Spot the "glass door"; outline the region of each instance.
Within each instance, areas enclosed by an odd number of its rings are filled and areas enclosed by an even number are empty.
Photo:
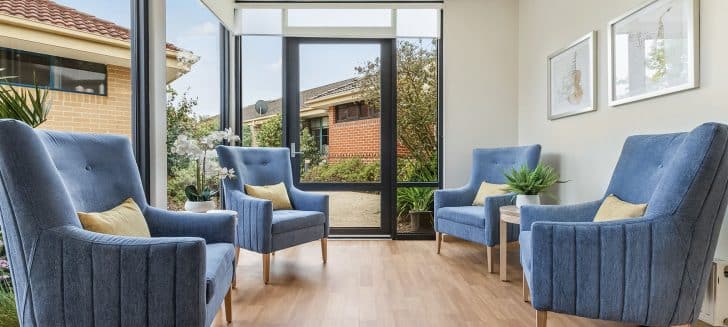
[[[392,189],[394,174],[392,156],[397,150],[393,145],[394,53],[394,40],[368,39],[348,39],[286,38],[284,56],[284,105],[287,114],[283,116],[284,138],[291,151],[294,180],[297,187],[304,190],[327,193],[330,197],[330,222],[333,234],[346,235],[387,235],[391,234],[393,202]]]

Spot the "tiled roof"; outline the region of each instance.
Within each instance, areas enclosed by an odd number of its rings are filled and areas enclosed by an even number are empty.
[[[130,36],[129,29],[66,6],[60,5],[52,1],[46,0],[0,0],[0,15],[7,15],[64,28],[97,35],[123,41],[130,41]],[[177,51],[182,50],[172,44],[168,43],[167,50]]]
[[[308,101],[334,95],[353,90],[356,88],[356,78],[351,78],[310,89],[302,91],[300,94],[300,103],[302,104]],[[246,120],[264,117],[280,114],[282,111],[282,100],[280,98],[272,100],[266,101],[268,105],[268,111],[263,115],[259,115],[256,111],[254,105],[250,105],[243,108],[243,118]]]

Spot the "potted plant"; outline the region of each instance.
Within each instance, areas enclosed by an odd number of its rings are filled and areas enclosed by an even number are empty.
[[[193,161],[196,167],[195,176],[195,182],[185,187],[185,195],[187,199],[185,206],[185,210],[192,212],[205,212],[216,208],[214,197],[218,195],[218,191],[212,182],[216,179],[235,178],[235,170],[217,166],[214,148],[223,141],[236,142],[240,140],[238,136],[232,133],[230,129],[223,131],[215,131],[197,140],[184,135],[178,136],[174,143],[173,152],[189,159]]]
[[[7,118],[19,120],[35,128],[45,122],[50,111],[50,101],[48,101],[48,90],[40,88],[37,84],[31,89],[16,89],[7,81],[15,77],[11,76],[0,76],[0,118]],[[5,69],[0,68],[0,73]]]
[[[540,162],[533,170],[524,165],[517,169],[512,167],[509,172],[505,173],[506,183],[510,192],[516,193],[516,205],[519,209],[523,205],[537,205],[541,203],[541,194],[550,187],[557,183],[564,183],[559,180],[559,176],[552,167]]]
[[[423,187],[411,187],[409,188],[402,188],[397,191],[397,205],[400,217],[408,216],[411,230],[419,230],[422,221],[430,221],[433,219],[432,215],[432,211],[434,200],[434,189]]]

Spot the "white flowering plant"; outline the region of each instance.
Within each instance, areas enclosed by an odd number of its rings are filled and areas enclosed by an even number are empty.
[[[235,178],[235,170],[231,168],[219,167],[214,149],[217,145],[225,141],[232,143],[240,141],[240,137],[236,135],[229,128],[224,131],[215,131],[199,139],[195,139],[191,138],[186,135],[179,135],[175,141],[172,150],[176,154],[186,157],[192,160],[196,163],[196,177],[194,185],[189,185],[185,187],[185,194],[188,200],[193,202],[210,201],[214,197],[218,195],[218,191],[210,188],[209,180],[214,179],[223,180],[227,178]]]

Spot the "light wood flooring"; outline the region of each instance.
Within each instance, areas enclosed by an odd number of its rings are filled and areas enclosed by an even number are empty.
[[[485,247],[445,236],[441,254],[437,256],[435,241],[328,240],[328,264],[322,265],[320,243],[314,242],[282,251],[271,257],[270,285],[263,285],[261,255],[248,252],[241,252],[237,276],[237,289],[233,289],[233,323],[225,324],[223,311],[219,313],[213,326],[459,326],[536,326],[536,312],[529,304],[522,301],[521,274],[516,243],[509,247],[509,282],[501,282],[497,273],[486,273]],[[550,313],[547,326],[624,326],[619,324]],[[494,271],[498,272],[498,249],[495,248]]]

